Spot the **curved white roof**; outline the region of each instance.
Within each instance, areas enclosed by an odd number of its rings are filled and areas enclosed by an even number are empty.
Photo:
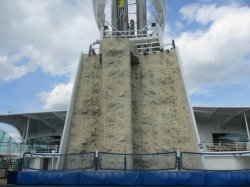
[[[250,119],[250,107],[193,107],[194,114],[196,119],[196,121],[208,124],[218,122],[223,125],[227,125],[231,123],[238,124],[245,123],[244,114],[245,112],[246,117],[248,122],[250,122],[249,117]]]
[[[18,129],[11,125],[5,123],[1,123],[0,121],[0,130],[4,131],[5,132],[17,143],[21,143],[23,139],[19,131],[18,130]]]
[[[9,124],[13,126],[18,129],[20,133],[23,133],[25,127],[27,126],[28,120],[30,120],[30,123],[28,133],[28,139],[30,138],[46,136],[54,136],[61,135],[61,134],[64,124],[66,116],[66,111],[54,111],[52,112],[44,112],[30,113],[14,114],[10,114],[0,115],[0,122]]]

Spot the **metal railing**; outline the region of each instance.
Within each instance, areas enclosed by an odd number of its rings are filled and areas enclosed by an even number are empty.
[[[234,142],[222,143],[218,142],[220,143],[202,143],[202,147],[204,152],[225,152],[242,151],[250,151],[250,143],[248,142]]]
[[[205,171],[214,170],[250,170],[250,152],[214,153],[181,152],[179,155],[177,152],[155,153],[149,154],[133,154],[113,153],[101,152],[97,153],[91,152],[90,153],[72,154],[39,153],[25,153],[23,157],[23,169],[34,170],[54,170],[57,162],[60,157],[64,157],[64,170],[102,170],[110,171],[108,170],[131,171],[149,171],[172,170],[207,170]],[[44,163],[46,165],[44,168]]]
[[[6,154],[10,152],[10,143],[8,142],[1,142],[0,145],[0,153],[2,154]]]
[[[26,147],[25,152],[41,153],[58,153],[59,151],[59,145],[54,145],[38,144],[28,144]]]
[[[21,153],[20,144],[11,142],[1,142],[0,145],[0,154],[3,155],[12,155],[19,154]]]
[[[132,31],[111,31],[107,30],[108,31],[104,31],[104,35],[103,37],[104,39],[121,38],[135,38],[148,37],[146,38],[154,37],[158,37],[158,33],[156,29],[143,29],[139,30],[136,30],[132,32],[135,32],[137,34],[131,34]]]
[[[65,164],[64,170],[115,170],[132,171],[132,170],[136,171],[141,170],[145,171],[162,170],[169,170],[176,169],[177,165],[177,157],[176,152],[161,153],[149,154],[131,154],[113,153],[109,153],[101,152],[97,154],[92,152],[91,153],[71,154],[58,154],[32,153],[26,152],[23,157],[23,169],[30,170],[44,170],[45,168],[40,164],[44,162],[44,160],[50,158],[45,162],[47,163],[46,170],[54,170],[59,157],[64,157]]]
[[[140,54],[149,54],[153,52],[154,51],[159,51],[163,50],[166,45],[163,45],[163,41],[162,37],[163,37],[161,29],[154,19],[152,21],[150,22],[141,29],[135,30],[137,29],[132,29],[128,28],[128,30],[119,30],[116,28],[110,23],[106,21],[105,20],[105,24],[106,25],[101,28],[101,39],[114,39],[112,38],[119,39],[128,38],[131,42],[131,44],[137,47],[137,51],[134,51]],[[110,31],[108,27],[112,28],[111,29]]]
[[[153,24],[151,23],[156,23],[154,22],[156,21],[152,20],[142,29],[134,30],[130,30],[130,29],[123,31],[118,30],[117,28],[113,27],[113,25],[107,21],[105,21],[105,23],[106,25],[111,27],[112,30],[105,29],[103,26],[103,37],[104,39],[113,38],[133,38],[148,37],[146,38],[153,37],[159,37],[159,27],[158,29],[156,25],[154,26],[155,27],[149,26]]]
[[[215,152],[211,153],[207,153],[185,152],[181,152],[180,159],[180,166],[181,170],[204,170],[208,171],[210,170],[214,171],[229,170],[250,170],[250,165],[249,160],[250,156],[250,152],[238,152],[224,153],[220,152],[216,153]]]
[[[21,159],[11,158],[0,158],[0,169],[2,169],[14,171],[21,169]]]
[[[145,43],[139,42],[133,42],[131,45],[136,47],[136,51],[135,52],[139,54],[151,54],[153,52],[160,51],[168,49],[175,49],[175,44],[173,39],[171,43],[160,45],[160,43],[158,42],[153,41],[149,42],[143,42]],[[100,49],[99,47],[94,47],[91,49],[95,50],[95,53],[98,54]]]
[[[155,170],[169,170],[176,169],[177,159],[176,160],[177,157],[176,152],[159,153],[145,154],[132,154],[112,153],[100,152],[99,155],[99,169],[102,170],[142,170],[146,171]]]
[[[20,157],[22,153],[25,152],[42,153],[50,153],[55,152],[53,153],[58,153],[59,149],[59,145],[55,145],[37,144],[29,144],[21,143],[5,142],[1,142],[0,145],[0,154],[5,155],[18,155],[19,153]]]
[[[35,153],[26,152],[23,156],[23,169],[30,170],[55,170],[57,161],[58,161],[59,157],[64,157],[65,163],[68,163],[65,170],[82,170],[95,169],[95,154],[94,152],[86,153],[79,153],[81,154],[76,153],[68,154],[48,153]],[[46,159],[46,167],[44,163]],[[43,165],[40,164],[43,163]]]

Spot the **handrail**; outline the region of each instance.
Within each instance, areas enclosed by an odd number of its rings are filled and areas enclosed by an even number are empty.
[[[4,145],[2,141],[0,144],[0,153],[7,155],[14,154],[22,154],[22,152],[24,152],[31,151],[39,153],[50,153],[53,149],[53,151],[58,152],[59,150],[59,146],[61,145],[56,145],[38,144],[31,144],[19,143],[15,143],[11,142],[7,143],[5,141]]]
[[[136,171],[140,170],[149,171],[172,170],[177,168],[177,156],[176,152],[154,153],[134,153],[130,154],[126,153],[117,153],[99,152],[99,169],[102,170],[117,170],[132,171]]]
[[[131,44],[134,46],[146,45],[153,44],[159,44],[159,42],[150,42],[146,43],[139,43]]]
[[[113,32],[111,31],[106,31],[103,33],[108,34],[109,37],[106,36],[108,35],[104,35],[104,39],[109,38],[135,38],[148,37],[146,38],[157,36],[157,34],[139,34],[135,35],[131,34],[121,35],[112,35]],[[128,30],[127,33],[129,33]]]
[[[248,142],[233,142],[223,143],[217,142],[219,143],[202,143],[203,151],[206,152],[224,152],[241,151],[250,151],[250,143]]]
[[[62,154],[56,153],[35,153],[25,152],[23,158],[23,169],[40,170],[42,168],[36,168],[29,164],[32,159],[40,158],[42,159],[47,158],[51,158],[53,163],[52,170],[54,169],[53,167],[60,157],[64,157],[67,161],[68,158],[71,162],[77,162],[73,165],[71,165],[65,170],[85,170],[89,169],[96,170],[106,170],[135,171],[149,171],[172,170],[208,170],[206,171],[215,170],[250,170],[250,164],[246,164],[242,169],[237,167],[235,168],[229,167],[229,169],[211,169],[211,167],[207,167],[204,163],[208,159],[213,159],[219,157],[225,157],[226,160],[230,159],[242,162],[242,159],[246,158],[247,162],[250,155],[250,151],[247,152],[235,152],[231,153],[227,152],[213,153],[181,152],[180,155],[176,152],[154,153],[117,153],[103,152],[95,153],[97,152],[77,153]],[[240,157],[245,155],[246,157]]]
[[[23,162],[22,167],[23,169],[34,170],[43,170],[40,168],[35,167],[31,165],[30,164],[30,160],[38,158],[48,158],[48,157],[52,159],[51,167],[50,170],[54,170],[55,167],[60,157],[64,157],[65,159],[70,158],[71,160],[75,158],[76,159],[77,159],[81,158],[82,160],[81,164],[78,164],[76,168],[69,168],[65,170],[81,170],[94,169],[95,167],[95,161],[94,163],[95,156],[95,152],[81,153],[71,153],[67,154],[53,153],[35,153],[25,152],[23,156]]]
[[[204,152],[200,153],[194,152],[181,152],[181,166],[182,170],[191,170],[218,171],[223,171],[225,170],[230,171],[228,170],[233,171],[250,170],[250,165],[248,164],[248,160],[246,160],[245,165],[240,167],[236,164],[235,165],[231,165],[232,162],[238,162],[242,164],[242,160],[243,161],[241,156],[250,156],[250,152],[249,151],[247,152]],[[219,160],[218,157],[223,157],[225,160],[224,164],[220,158]],[[212,160],[215,159],[219,161],[215,163],[214,162],[216,161]]]

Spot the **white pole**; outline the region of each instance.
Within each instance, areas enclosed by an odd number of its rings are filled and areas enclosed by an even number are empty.
[[[248,142],[250,142],[250,138],[248,125],[247,118],[245,113],[244,111],[244,116],[245,122],[247,133],[248,138]]]
[[[27,123],[26,128],[25,139],[24,144],[24,148],[23,152],[27,151],[26,150],[26,147],[28,135],[30,122],[30,118],[29,117]]]

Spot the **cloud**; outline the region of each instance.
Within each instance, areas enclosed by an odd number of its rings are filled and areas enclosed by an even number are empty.
[[[6,56],[0,56],[0,81],[5,82],[14,80],[19,78],[26,74],[28,71],[26,67],[22,65],[20,66],[15,65],[16,63],[20,58],[21,57],[17,55],[17,56],[14,55],[10,57]]]
[[[54,76],[67,76],[68,82],[72,82],[75,75],[77,64],[80,58],[81,52],[87,52],[90,43],[99,38],[99,32],[95,22],[91,0],[81,1],[83,0],[61,0],[49,1],[51,0],[36,1],[22,0],[24,1],[15,0],[11,1],[0,1],[0,22],[1,26],[0,31],[0,82],[13,81],[23,76],[40,69],[46,74]],[[44,110],[65,110],[67,107],[72,86],[72,83],[60,83],[55,85],[53,89],[45,91],[39,94],[39,98],[44,104]]]
[[[236,84],[243,79],[250,79],[250,39],[249,35],[250,31],[250,7],[235,5],[237,4],[232,4],[229,6],[201,5],[194,5],[183,7],[180,11],[183,17],[183,23],[190,24],[204,25],[209,23],[209,26],[204,31],[204,27],[200,29],[191,30],[183,32],[176,38],[176,42],[179,47],[185,73],[191,94],[209,94],[212,87],[220,85],[232,84]]]
[[[38,95],[40,99],[44,102],[44,110],[48,111],[55,110],[66,110],[70,101],[70,99],[73,83],[69,82],[71,83],[63,84],[59,84],[54,87],[51,91],[45,91],[39,94]]]
[[[15,80],[39,67],[46,73],[53,75],[66,75],[71,77],[74,76],[76,65],[80,57],[80,52],[85,51],[86,52],[90,43],[97,39],[99,35],[93,15],[92,8],[92,0],[85,1],[75,0],[69,1],[61,0],[51,1],[47,0],[41,1],[17,1],[0,1],[0,5],[1,9],[0,14],[0,22],[1,26],[0,33],[0,56],[6,56],[10,59],[13,53],[20,56],[19,63],[23,63],[23,58],[28,58],[28,61],[20,67],[14,65],[10,65],[4,70],[8,70],[9,74],[15,71],[20,71],[19,76],[13,76],[10,80]],[[0,79],[0,81],[4,81],[8,79]]]
[[[91,0],[69,0],[17,1],[0,1],[0,22],[1,26],[0,31],[0,82],[12,81],[38,69],[42,69],[44,72],[54,76],[68,76],[68,83],[63,83],[57,84],[51,89],[38,94],[44,104],[44,110],[66,109],[67,104],[72,86],[72,81],[75,75],[78,60],[82,51],[87,52],[89,44],[99,38],[99,33],[94,19]],[[249,64],[250,52],[249,54],[250,44],[249,34],[250,32],[250,8],[246,6],[241,6],[235,3],[228,6],[221,6],[210,4],[203,5],[197,4],[186,6],[180,9],[181,19],[175,22],[175,27],[179,30],[188,29],[177,36],[175,40],[180,49],[180,54],[182,58],[185,72],[191,94],[210,94],[210,88],[217,85],[236,84],[242,79],[249,79],[250,66]],[[106,11],[111,8],[107,4]],[[110,20],[110,14],[106,15]],[[193,25],[199,26],[197,27],[190,27]]]

